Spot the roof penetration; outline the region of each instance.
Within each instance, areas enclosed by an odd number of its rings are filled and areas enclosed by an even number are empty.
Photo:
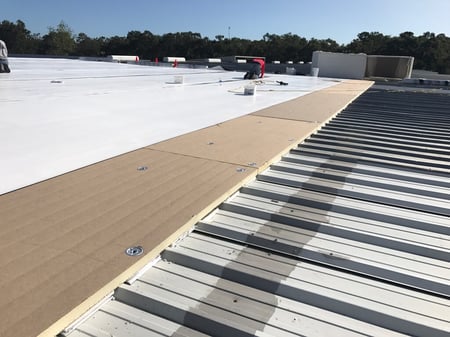
[[[161,260],[135,280],[118,288],[111,299],[83,323],[65,334],[71,337],[92,336],[255,336],[447,336],[450,329],[450,215],[449,207],[450,183],[450,95],[421,92],[388,91],[374,87],[361,96],[319,131],[260,174],[195,226],[191,234],[162,253]]]

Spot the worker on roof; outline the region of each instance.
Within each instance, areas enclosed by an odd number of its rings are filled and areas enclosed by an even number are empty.
[[[0,40],[0,73],[9,73],[10,71],[10,69],[8,63],[8,53],[6,45],[4,41]]]
[[[265,71],[265,62],[264,60],[259,58],[255,58],[250,62],[251,66],[251,69],[244,75],[244,79],[252,79],[263,78]]]

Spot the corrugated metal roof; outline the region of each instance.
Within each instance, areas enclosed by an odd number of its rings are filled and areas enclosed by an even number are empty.
[[[314,135],[233,195],[215,211],[195,226],[194,232],[162,253],[160,261],[130,284],[125,284],[114,292],[114,298],[72,332],[69,336],[199,336],[203,334],[221,336],[321,336],[386,335],[448,336],[450,323],[450,95],[380,90],[375,88],[369,90]]]

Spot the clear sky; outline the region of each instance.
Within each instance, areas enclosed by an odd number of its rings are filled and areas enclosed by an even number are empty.
[[[160,35],[167,33],[192,31],[213,39],[217,35],[221,35],[256,40],[262,39],[263,35],[267,33],[280,35],[287,33],[296,34],[306,38],[333,39],[340,43],[349,43],[362,31],[375,31],[388,35],[397,35],[405,31],[413,31],[417,36],[427,31],[450,36],[450,0],[308,0],[220,0],[82,0],[1,0],[0,9],[0,21],[7,20],[11,21],[22,20],[32,33],[46,34],[49,27],[55,27],[63,20],[76,34],[85,33],[91,38],[98,37],[125,36],[130,30],[147,31]]]

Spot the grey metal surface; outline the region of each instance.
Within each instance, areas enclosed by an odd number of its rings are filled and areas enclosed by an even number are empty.
[[[368,91],[319,131],[232,196],[215,211],[196,225],[193,233],[161,254],[162,259],[131,284],[122,285],[114,294],[115,299],[76,329],[70,336],[199,336],[203,334],[217,336],[448,336],[450,331],[450,96],[432,93],[391,91],[374,88]]]

